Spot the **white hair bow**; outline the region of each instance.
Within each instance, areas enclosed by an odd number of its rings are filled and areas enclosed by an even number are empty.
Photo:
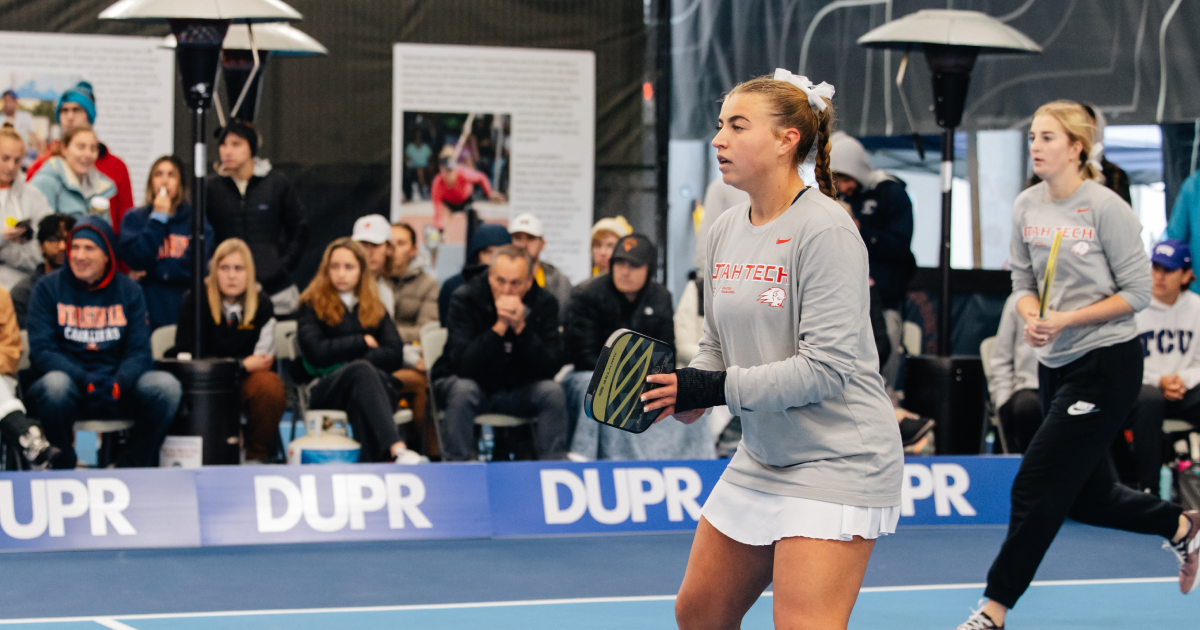
[[[1087,163],[1092,165],[1096,170],[1097,172],[1101,172],[1103,169],[1101,161],[1103,157],[1104,150],[1104,146],[1102,142],[1096,142],[1093,145],[1088,155]]]
[[[835,92],[835,87],[825,82],[815,85],[805,76],[796,75],[784,68],[777,68],[773,76],[775,80],[785,81],[794,85],[807,95],[810,106],[816,111],[823,112],[827,106],[825,99],[832,99]]]

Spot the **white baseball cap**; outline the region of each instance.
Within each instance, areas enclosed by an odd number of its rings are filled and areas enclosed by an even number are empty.
[[[509,234],[524,233],[539,238],[543,237],[543,229],[541,221],[531,213],[522,213],[507,225]]]
[[[352,240],[377,245],[386,243],[390,240],[391,234],[390,224],[386,218],[378,214],[373,214],[358,218],[353,226]]]

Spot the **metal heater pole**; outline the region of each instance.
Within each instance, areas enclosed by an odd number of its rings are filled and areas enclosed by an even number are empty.
[[[660,260],[658,274],[661,282],[666,283],[668,278],[669,161],[672,65],[671,46],[671,30],[672,0],[658,0],[655,31],[657,72],[655,89],[656,175],[656,211],[656,236]]]
[[[954,128],[944,128],[942,132],[941,147],[942,157],[940,179],[942,195],[941,232],[941,245],[939,257],[940,287],[938,318],[938,355],[945,357],[951,354],[951,301],[950,294],[952,191],[954,152]]]
[[[203,357],[201,325],[203,296],[205,295],[205,275],[204,262],[206,247],[204,226],[206,211],[206,169],[207,153],[205,137],[205,109],[196,107],[193,111],[194,178],[191,194],[192,211],[191,238],[193,285],[194,346],[193,359],[199,359]]]

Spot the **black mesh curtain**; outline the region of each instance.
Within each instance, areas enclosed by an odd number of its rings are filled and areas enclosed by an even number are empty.
[[[1153,124],[1157,122],[1190,121],[1200,114],[1200,3],[1178,0],[743,0],[674,0],[674,82],[672,132],[674,138],[709,138],[718,110],[717,99],[735,83],[782,67],[836,85],[839,126],[854,135],[895,135],[912,133],[893,84],[902,53],[866,50],[856,45],[857,38],[884,22],[926,8],[978,10],[1000,19],[1044,46],[1042,56],[984,56],[975,63],[962,130],[1009,128],[1023,125],[1039,105],[1061,97],[1100,104],[1112,124]],[[930,78],[923,56],[914,55],[903,86],[921,134],[936,134],[938,130],[929,109],[931,98]]]
[[[631,0],[581,1],[569,0],[354,0],[350,2],[287,0],[306,18],[296,25],[329,48],[328,58],[273,58],[267,71],[258,123],[265,140],[263,153],[300,188],[309,218],[316,228],[297,281],[303,285],[315,270],[325,244],[337,236],[349,234],[354,220],[364,214],[389,212],[390,188],[392,80],[392,43],[401,42],[593,50],[596,54],[596,163],[598,172],[640,172],[643,154],[641,86],[645,69],[646,41],[642,2]],[[165,36],[167,26],[101,21],[96,16],[115,0],[0,0],[0,30]],[[190,122],[180,94],[176,95],[175,146],[180,151],[190,145]],[[607,197],[620,194],[620,187],[606,188],[597,180],[597,209],[637,210]],[[446,69],[469,82],[471,69]],[[210,143],[210,158],[215,159],[215,143]],[[217,126],[215,114],[209,121],[210,129]]]

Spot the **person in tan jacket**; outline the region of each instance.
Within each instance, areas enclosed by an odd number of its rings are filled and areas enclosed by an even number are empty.
[[[15,395],[17,383],[16,378],[19,361],[22,351],[22,341],[11,297],[6,289],[0,288],[0,434],[10,443],[18,446],[29,467],[39,471],[50,468],[61,453],[60,449],[52,446],[46,438],[38,421],[27,418],[25,406]]]
[[[409,426],[416,434],[407,436],[410,444],[419,444],[422,434],[425,439],[425,455],[434,458],[440,455],[436,431],[425,429],[426,409],[428,386],[426,367],[419,351],[420,330],[425,324],[438,321],[437,299],[439,288],[436,280],[413,263],[418,251],[415,231],[408,223],[396,223],[391,228],[390,278],[393,284],[394,304],[393,314],[398,333],[405,344],[405,366],[393,375],[404,384],[402,393],[411,394],[414,399],[413,410],[414,420]]]

